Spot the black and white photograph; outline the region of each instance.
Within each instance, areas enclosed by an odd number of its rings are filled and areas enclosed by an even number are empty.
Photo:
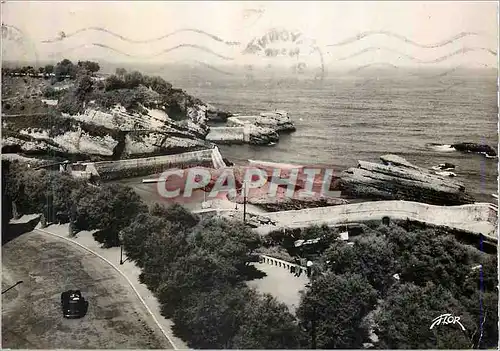
[[[19,1],[1,1],[1,160],[2,190],[1,349],[168,349],[499,349],[498,234],[498,174],[499,126],[498,60],[499,4],[495,1]]]

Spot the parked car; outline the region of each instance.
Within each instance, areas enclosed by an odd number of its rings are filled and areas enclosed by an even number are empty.
[[[61,293],[61,305],[64,318],[80,318],[84,317],[87,311],[88,307],[88,303],[82,295],[79,290],[69,290]]]

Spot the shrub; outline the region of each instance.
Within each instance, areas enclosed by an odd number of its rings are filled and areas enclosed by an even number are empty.
[[[458,349],[471,347],[471,343],[467,335],[457,326],[445,328],[436,328],[429,330],[432,320],[444,313],[450,313],[455,316],[460,316],[461,323],[468,329],[473,325],[471,317],[461,303],[452,296],[450,292],[441,286],[430,283],[422,287],[410,283],[401,285],[392,291],[388,297],[381,305],[380,311],[375,316],[375,323],[378,327],[376,332],[380,339],[380,347],[391,349],[436,349],[449,348]]]
[[[192,213],[185,208],[179,204],[174,204],[168,207],[163,206],[158,204],[154,204],[150,210],[150,214],[164,219],[175,225],[176,225],[186,230],[194,227],[200,222],[200,218],[195,214]]]
[[[229,349],[233,348],[233,339],[240,329],[243,322],[247,317],[245,315],[247,302],[255,300],[255,295],[248,289],[244,287],[236,288],[225,285],[217,286],[210,290],[195,295],[188,299],[183,307],[176,310],[174,314],[174,320],[175,324],[173,329],[176,334],[188,341],[190,347],[198,349]]]
[[[95,237],[99,242],[103,243],[105,247],[119,246],[119,231],[127,227],[138,214],[147,210],[147,208],[142,202],[137,194],[131,188],[116,184],[106,184],[97,189],[81,196],[76,202],[78,218],[75,224],[77,229],[84,230],[102,230]]]
[[[367,339],[368,330],[363,324],[363,319],[375,306],[377,299],[377,292],[362,275],[352,274],[336,275],[332,273],[328,273],[314,280],[303,295],[297,313],[301,325],[306,333],[310,334],[312,327],[312,321],[316,322],[317,348],[322,349],[347,348],[362,348],[363,341]]]
[[[43,96],[48,99],[58,99],[66,93],[65,91],[61,90],[57,90],[50,86],[46,87],[42,90],[42,92]]]
[[[70,115],[76,115],[83,112],[83,101],[82,101],[77,97],[71,93],[68,93],[63,95],[61,99],[59,100],[57,108],[60,112],[69,114]]]

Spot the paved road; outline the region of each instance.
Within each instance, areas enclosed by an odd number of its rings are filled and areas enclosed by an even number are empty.
[[[2,291],[19,280],[25,281],[2,295],[2,348],[45,349],[148,349],[153,348],[168,349],[172,348],[124,278],[105,262],[80,248],[65,241],[34,231],[22,235],[2,246]],[[63,318],[60,307],[60,292],[72,288],[79,288],[89,301],[89,312],[83,319],[68,320]]]

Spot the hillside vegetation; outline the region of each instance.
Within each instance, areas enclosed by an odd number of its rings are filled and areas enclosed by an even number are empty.
[[[99,75],[99,64],[91,61],[80,61],[76,64],[66,59],[54,65],[39,67],[2,68],[2,107],[4,114],[2,148],[3,152],[16,152],[41,155],[55,154],[64,157],[105,158],[115,154],[113,150],[116,145],[125,143],[123,133],[134,130],[143,131],[142,135],[135,135],[128,148],[120,147],[126,151],[118,158],[170,153],[206,147],[204,139],[208,131],[207,121],[209,113],[218,113],[198,99],[191,96],[181,89],[176,89],[169,83],[159,76],[148,76],[136,71],[128,72],[123,69],[117,69],[115,74],[107,76]],[[86,144],[80,144],[82,132],[87,140]],[[105,142],[94,138],[107,138]]]

